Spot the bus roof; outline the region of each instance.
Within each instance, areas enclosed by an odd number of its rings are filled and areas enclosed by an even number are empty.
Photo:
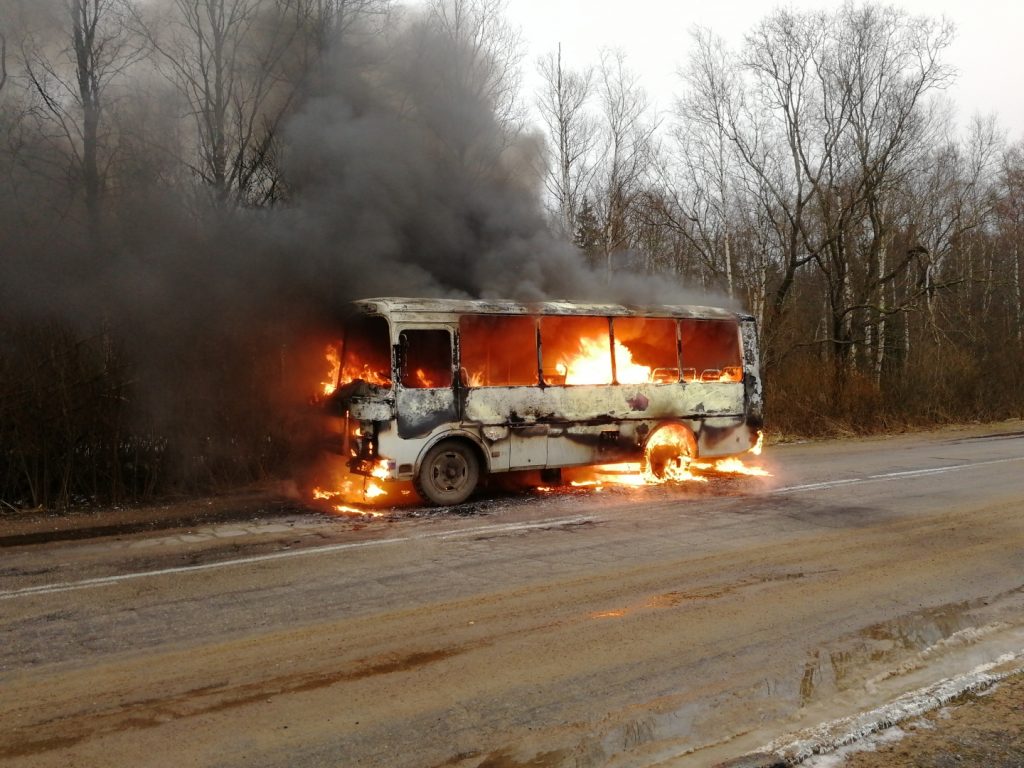
[[[721,308],[696,305],[651,305],[647,306],[559,301],[531,302],[526,303],[500,300],[472,300],[381,297],[357,300],[353,302],[356,308],[365,313],[386,315],[402,319],[412,319],[398,317],[428,314],[463,315],[470,314],[519,315],[580,315],[718,319],[747,319],[749,315]]]

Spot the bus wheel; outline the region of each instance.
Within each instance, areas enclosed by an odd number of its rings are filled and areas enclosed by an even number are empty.
[[[654,430],[649,437],[644,450],[641,468],[644,475],[660,481],[682,480],[686,478],[690,463],[697,455],[696,441],[691,430],[682,424],[668,423]]]
[[[429,450],[422,463],[414,481],[415,488],[421,497],[436,505],[454,505],[462,502],[475,490],[480,474],[480,465],[475,450],[468,444],[459,440],[443,440]]]

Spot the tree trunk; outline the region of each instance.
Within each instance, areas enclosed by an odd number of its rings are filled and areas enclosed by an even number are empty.
[[[89,0],[77,0],[69,7],[72,17],[73,46],[75,55],[78,96],[83,113],[81,169],[89,231],[95,248],[99,251],[101,227],[100,216],[101,177],[98,157],[99,129],[102,105],[100,99],[100,73],[97,69],[97,28],[100,22],[100,8],[90,8]]]
[[[878,268],[879,284],[878,288],[879,300],[879,314],[875,338],[874,378],[876,387],[880,387],[885,353],[886,309],[886,286],[881,282],[886,270],[886,259],[887,249],[883,247],[880,253]]]
[[[1022,307],[1023,302],[1020,274],[1020,239],[1015,237],[1013,243],[1013,270],[1014,292],[1016,311],[1015,316],[1017,341],[1020,345],[1024,340],[1024,315],[1022,315]]]
[[[731,248],[731,240],[729,232],[726,230],[724,237],[724,253],[726,273],[728,295],[730,299],[734,298],[734,283]]]

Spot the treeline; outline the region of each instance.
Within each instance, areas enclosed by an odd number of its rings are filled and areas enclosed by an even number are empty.
[[[540,100],[549,136],[548,188],[554,217],[596,266],[611,274],[624,269],[665,270],[685,285],[697,285],[732,298],[759,317],[767,378],[769,430],[800,434],[861,432],[907,425],[1020,416],[1024,411],[1021,252],[1024,218],[1024,142],[1009,143],[995,116],[975,117],[963,131],[944,92],[955,76],[944,57],[954,37],[949,23],[870,2],[827,12],[775,10],[751,28],[740,50],[730,50],[709,30],[691,32],[681,67],[679,97],[671,114],[653,115],[640,82],[617,54],[606,54],[596,69],[570,70],[556,51],[541,63],[545,86]]]
[[[608,50],[594,69],[571,70],[556,50],[537,64],[544,83],[537,93],[522,93],[523,42],[503,17],[503,0],[432,0],[412,10],[376,0],[15,0],[0,11],[0,503],[13,507],[128,500],[233,486],[299,471],[316,451],[313,397],[324,373],[323,345],[336,333],[344,300],[362,294],[635,299],[644,274],[677,288],[680,301],[731,302],[756,314],[761,325],[770,430],[810,435],[1024,413],[1020,254],[1024,200],[1024,151],[985,117],[960,132],[942,92],[953,76],[944,57],[953,35],[947,24],[880,5],[850,5],[829,13],[774,11],[752,27],[741,50],[730,51],[708,30],[681,40],[679,99],[671,113],[656,113],[623,54]],[[534,105],[544,124],[528,119]]]

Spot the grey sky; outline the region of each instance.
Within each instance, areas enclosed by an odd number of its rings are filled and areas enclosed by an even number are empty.
[[[741,43],[743,34],[777,4],[752,0],[634,0],[629,4],[619,0],[509,0],[508,12],[512,23],[520,27],[527,45],[525,84],[530,100],[537,83],[535,60],[562,42],[564,58],[573,65],[596,62],[600,47],[618,47],[626,52],[630,66],[639,73],[653,101],[662,109],[671,107],[673,91],[678,90],[677,67],[686,60],[690,28],[695,25],[709,27],[735,47]],[[1019,0],[901,0],[895,4],[911,13],[947,17],[956,25],[956,39],[946,58],[960,72],[956,84],[949,90],[961,126],[974,114],[996,112],[1011,141],[1024,138],[1024,39],[1024,3]],[[835,0],[795,0],[785,4],[796,9],[834,8],[842,4]]]

